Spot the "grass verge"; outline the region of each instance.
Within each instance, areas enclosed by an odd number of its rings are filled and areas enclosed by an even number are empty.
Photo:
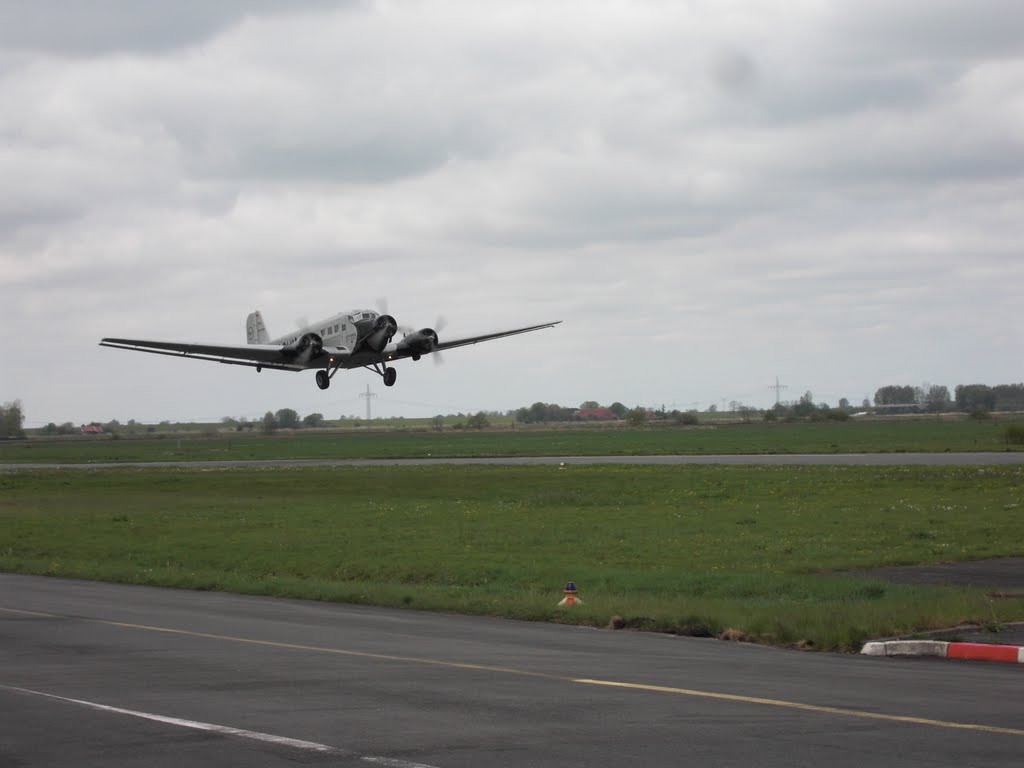
[[[459,431],[391,431],[341,432],[309,430],[274,435],[236,434],[165,436],[161,438],[39,439],[0,442],[0,462],[56,462],[197,461],[224,460],[464,457],[468,456],[756,454],[775,453],[869,453],[993,451],[1019,451],[1023,447],[1007,441],[1005,425],[992,421],[920,419],[810,423],[704,425],[696,427],[596,428],[592,426],[560,429],[527,428]]]
[[[152,470],[12,472],[0,475],[0,570],[138,583],[606,625],[617,614],[630,627],[691,633],[737,630],[753,641],[853,650],[865,639],[974,622],[1023,620],[1024,600],[986,601],[985,589],[894,585],[834,573],[846,569],[1024,554],[1024,517],[1020,510],[1024,473],[1021,467],[625,467],[434,467],[393,469],[364,467],[194,471]],[[561,586],[570,578],[578,583],[585,604],[569,611],[556,608]]]

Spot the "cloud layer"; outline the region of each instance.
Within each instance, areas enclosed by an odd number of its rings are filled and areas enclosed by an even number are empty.
[[[347,374],[321,394],[308,376],[270,375],[96,348],[101,335],[241,342],[244,316],[258,305],[274,330],[386,297],[400,322],[426,326],[444,314],[452,334],[551,319],[567,321],[556,330],[450,353],[445,366],[405,365],[398,385],[375,401],[379,412],[415,415],[589,399],[682,407],[735,399],[764,406],[777,374],[797,397],[809,388],[820,401],[869,396],[881,385],[1020,381],[1024,333],[1013,318],[1024,304],[1024,15],[1013,2],[870,2],[840,7],[827,2],[519,3],[504,8],[461,2],[301,3],[188,3],[165,9],[111,0],[69,8],[57,3],[0,4],[0,317],[15,334],[0,376],[0,400],[21,397],[30,421],[250,416],[285,406],[335,415],[358,412],[369,374]]]

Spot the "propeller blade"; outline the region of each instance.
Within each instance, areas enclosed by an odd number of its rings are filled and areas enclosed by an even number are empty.
[[[439,336],[447,325],[447,320],[445,316],[438,314],[434,327],[435,331]],[[431,353],[436,367],[444,364],[444,360],[443,355],[438,351]]]

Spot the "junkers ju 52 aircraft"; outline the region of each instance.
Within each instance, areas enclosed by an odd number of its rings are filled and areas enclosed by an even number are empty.
[[[392,315],[363,309],[339,313],[319,323],[307,324],[290,335],[271,340],[259,310],[249,314],[246,322],[247,344],[238,346],[116,338],[102,338],[100,345],[110,347],[255,367],[258,372],[264,369],[295,371],[315,369],[318,388],[326,390],[338,369],[364,368],[376,372],[388,387],[395,385],[398,372],[388,363],[408,357],[417,362],[422,356],[453,348],[552,327],[562,322],[556,321],[479,335],[440,340],[436,329],[424,328],[419,330],[401,329]],[[404,333],[399,341],[393,341],[400,330]]]

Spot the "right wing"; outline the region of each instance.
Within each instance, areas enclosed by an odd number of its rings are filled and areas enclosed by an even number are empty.
[[[514,329],[494,332],[485,334],[453,339],[445,341],[441,341],[434,347],[434,351],[440,351],[487,341],[508,336],[517,335],[541,329],[550,328],[563,322],[560,320]]]
[[[295,355],[288,356],[281,345],[250,344],[234,346],[116,338],[103,338],[99,345],[115,348],[219,362],[227,364],[241,365],[279,370],[300,371],[310,367],[305,361],[297,361]],[[323,352],[336,358],[345,353],[326,347]]]

